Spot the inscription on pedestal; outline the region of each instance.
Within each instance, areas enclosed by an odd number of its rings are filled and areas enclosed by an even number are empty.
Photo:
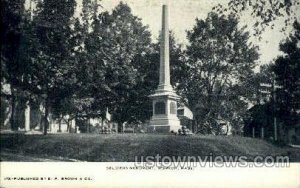
[[[155,114],[158,115],[162,114],[166,114],[166,106],[164,102],[156,102],[155,105]]]
[[[177,109],[176,104],[175,102],[171,102],[170,105],[170,114],[176,114]]]

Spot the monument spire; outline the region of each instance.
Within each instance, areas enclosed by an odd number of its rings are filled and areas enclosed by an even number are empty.
[[[160,57],[159,84],[157,89],[154,94],[149,96],[152,100],[153,114],[150,121],[149,125],[149,130],[155,132],[177,132],[181,127],[180,122],[177,116],[177,101],[179,97],[174,91],[170,83],[170,73],[169,50],[169,39],[168,16],[168,9],[167,5],[163,5],[162,12],[162,26],[160,42]]]
[[[170,83],[170,71],[169,52],[169,34],[168,17],[169,19],[168,11],[168,7],[167,5],[163,5],[162,14],[162,26],[160,42],[160,66],[159,83],[158,90],[172,90],[171,84]]]

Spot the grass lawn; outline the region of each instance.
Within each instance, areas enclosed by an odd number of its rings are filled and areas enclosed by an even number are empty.
[[[74,160],[85,161],[110,162],[133,162],[136,155],[140,160],[142,156],[155,156],[158,154],[161,156],[207,156],[211,155],[234,156],[246,156],[250,162],[256,155],[264,156],[289,155],[291,161],[300,162],[300,148],[280,147],[276,146],[266,141],[244,137],[222,136],[202,136],[198,135],[188,136],[161,135],[147,134],[112,134],[108,135],[100,134],[64,134],[36,135],[12,134],[1,134],[1,161],[44,161],[41,159],[56,161],[70,161]]]

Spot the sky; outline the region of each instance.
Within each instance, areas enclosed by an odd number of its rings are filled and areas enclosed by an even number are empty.
[[[153,41],[157,40],[159,32],[161,28],[161,23],[162,5],[166,3],[169,7],[169,27],[173,32],[177,42],[184,45],[188,44],[186,37],[186,31],[192,29],[196,22],[195,21],[196,18],[205,19],[214,6],[218,4],[226,5],[229,0],[163,0],[122,0],[124,3],[128,4],[132,11],[132,13],[142,19],[143,24],[148,25],[151,33]],[[279,31],[284,23],[284,18],[276,20],[274,29],[267,29],[262,35],[262,40],[259,41],[258,38],[252,36],[249,41],[258,46],[260,55],[259,64],[269,63],[280,54],[279,47],[279,43],[287,37],[288,35]],[[256,21],[252,16],[251,18],[249,11],[246,11],[241,17],[240,26],[248,25],[247,30],[253,34],[254,30],[252,26]],[[98,0],[102,7],[98,12],[106,10],[110,11],[122,1],[120,0]],[[77,0],[77,14],[78,16],[82,5],[82,0]],[[291,31],[291,25],[287,32]]]

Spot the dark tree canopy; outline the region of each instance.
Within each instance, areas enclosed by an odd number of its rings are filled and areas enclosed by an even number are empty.
[[[57,101],[72,93],[68,91],[69,87],[75,83],[75,79],[73,70],[75,69],[74,61],[71,60],[72,48],[70,41],[71,37],[71,21],[74,14],[75,6],[76,4],[74,0],[59,1],[53,0],[46,0],[38,3],[33,19],[33,30],[32,41],[33,49],[31,53],[32,57],[30,64],[31,68],[30,82],[32,86],[32,93],[44,100],[45,111],[44,122],[44,134],[47,134],[48,122],[48,117],[50,110]]]
[[[295,124],[296,116],[299,116],[300,102],[300,26],[299,22],[294,22],[294,26],[295,30],[294,34],[291,34],[284,42],[280,44],[280,50],[285,54],[280,56],[276,59],[275,64],[273,68],[277,82],[277,83],[283,87],[278,91],[278,98],[277,100],[279,104],[280,112],[277,114],[284,119],[287,125],[291,125]]]
[[[229,121],[234,122],[241,118],[240,114],[246,109],[246,103],[240,98],[244,95],[241,89],[240,82],[246,79],[252,75],[255,62],[258,58],[257,48],[248,42],[249,34],[242,29],[238,29],[238,20],[231,16],[220,16],[215,13],[209,13],[205,20],[196,20],[196,24],[192,30],[187,32],[189,43],[186,53],[187,54],[189,69],[189,78],[186,83],[186,96],[190,105],[199,124],[210,126],[216,119],[226,119]],[[210,132],[209,127],[206,127],[204,132]]]

